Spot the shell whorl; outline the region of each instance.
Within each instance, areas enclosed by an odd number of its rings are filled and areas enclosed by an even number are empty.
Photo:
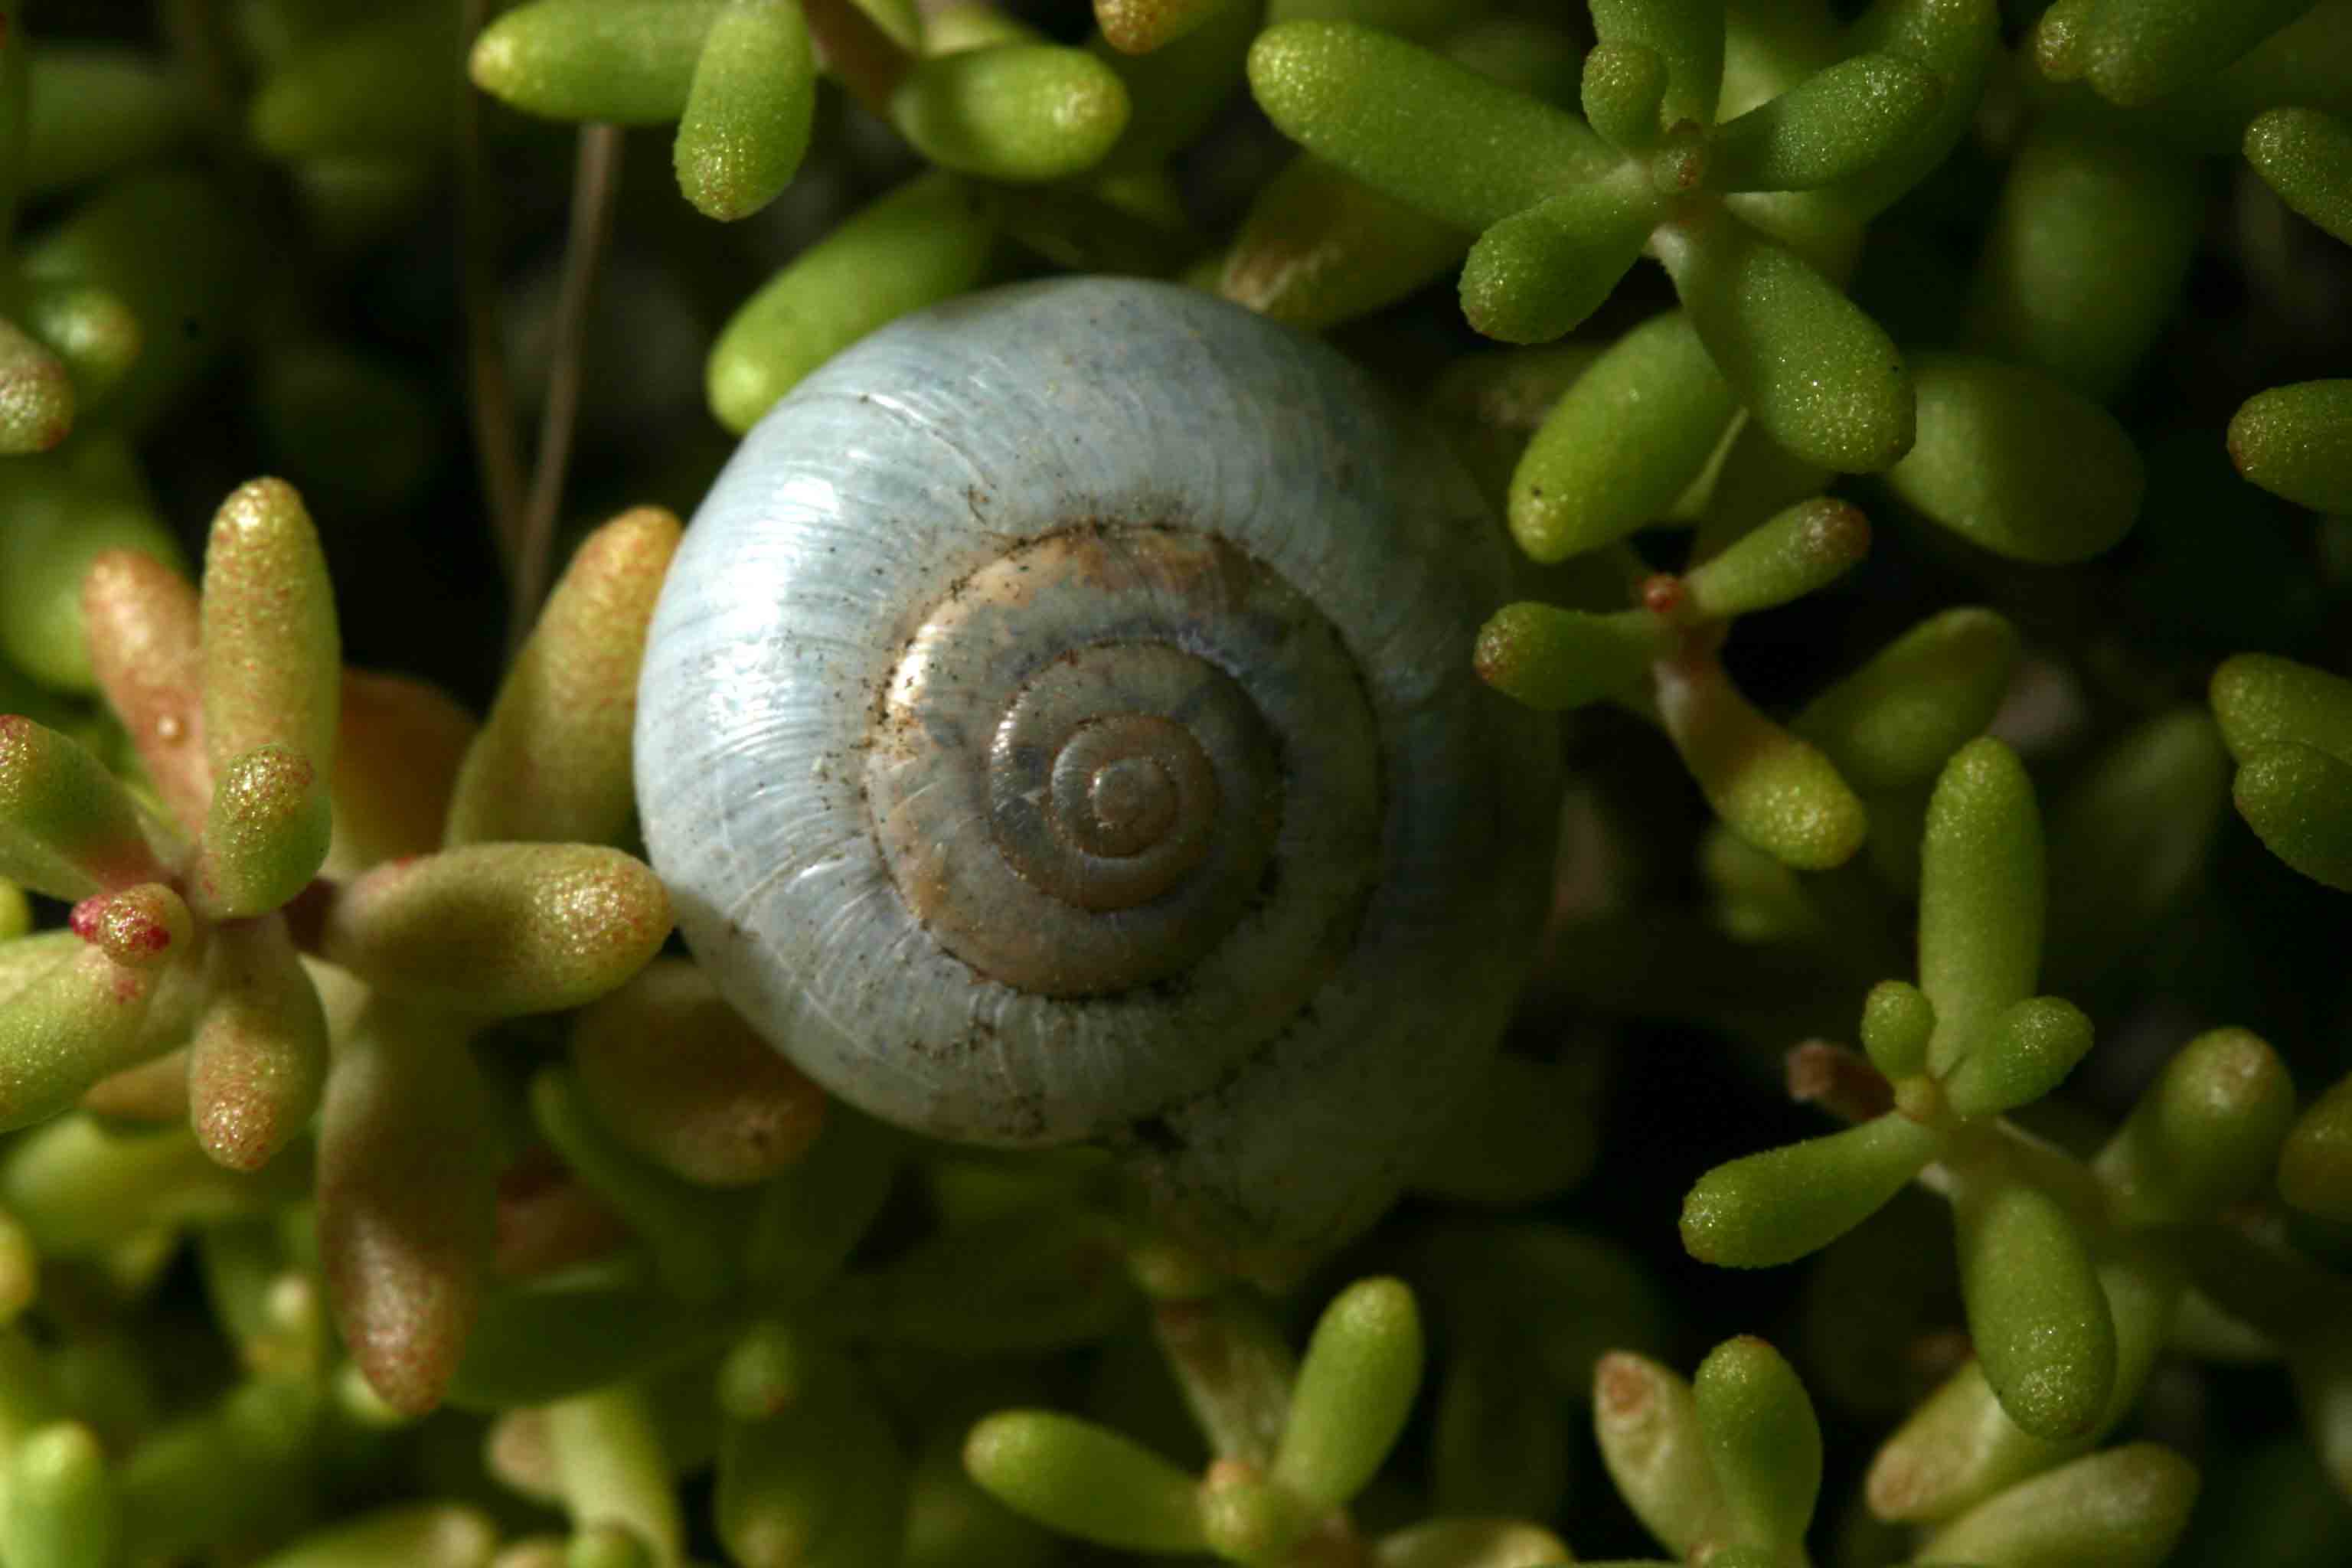
[[[1546,726],[1479,688],[1468,667],[1474,628],[1505,590],[1501,541],[1453,459],[1329,349],[1216,300],[1165,284],[1082,279],[1018,286],[954,301],[877,332],[801,384],[748,437],[701,507],[661,596],[641,689],[636,768],[647,843],[693,949],[735,1006],[826,1088],[883,1118],[940,1136],[1013,1145],[1103,1137],[1139,1148],[1171,1196],[1265,1213],[1244,1223],[1286,1238],[1361,1224],[1401,1183],[1410,1151],[1493,1041],[1526,961],[1549,872],[1551,752]],[[1292,1140],[1349,1145],[1302,1172]]]
[[[976,572],[928,616],[889,679],[866,764],[866,799],[893,881],[919,921],[978,973],[1024,993],[1067,997],[1111,995],[1186,974],[1220,994],[1250,995],[1257,1017],[1295,1013],[1342,957],[1378,869],[1380,812],[1378,734],[1339,634],[1286,583],[1223,537],[1179,528],[1079,526],[1023,544]],[[1352,868],[1356,886],[1330,877],[1315,900],[1279,896],[1277,867]],[[1203,965],[1246,969],[1227,980],[1196,973]],[[1281,736],[1312,732],[1315,745],[1285,747]]]

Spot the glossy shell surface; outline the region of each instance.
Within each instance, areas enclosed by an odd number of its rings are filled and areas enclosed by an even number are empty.
[[[1469,657],[1479,620],[1508,595],[1502,536],[1452,458],[1361,373],[1325,346],[1206,296],[1160,283],[1075,278],[961,298],[879,331],[804,381],[751,432],[697,514],[659,601],[641,689],[635,764],[646,838],[691,947],[740,1012],[828,1089],[882,1118],[944,1138],[1013,1145],[1100,1139],[1129,1150],[1163,1197],[1246,1247],[1313,1248],[1370,1220],[1406,1179],[1417,1151],[1491,1051],[1526,964],[1550,879],[1551,728],[1478,684]],[[1145,945],[1174,933],[1181,957]]]

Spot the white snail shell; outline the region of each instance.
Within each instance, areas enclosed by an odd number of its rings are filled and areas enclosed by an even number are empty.
[[[1507,595],[1501,536],[1453,459],[1332,350],[1205,295],[1148,281],[1066,278],[963,298],[878,331],[803,383],[749,435],[698,512],[661,595],[642,679],[635,754],[644,833],[689,945],[736,1008],[828,1090],[884,1119],[943,1138],[1013,1146],[1100,1139],[1126,1149],[1171,1211],[1244,1266],[1277,1268],[1369,1224],[1407,1180],[1419,1150],[1494,1048],[1528,960],[1549,880],[1555,754],[1549,725],[1484,689],[1470,668],[1474,628]]]

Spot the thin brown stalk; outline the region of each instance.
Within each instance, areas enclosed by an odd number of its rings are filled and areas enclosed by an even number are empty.
[[[1870,1121],[1895,1108],[1893,1087],[1868,1057],[1829,1042],[1813,1039],[1790,1049],[1784,1058],[1785,1084],[1790,1097],[1800,1102],[1819,1104],[1830,1113],[1851,1124]]]
[[[510,383],[499,326],[494,203],[482,144],[480,100],[467,76],[466,61],[473,41],[488,20],[489,0],[463,0],[459,53],[457,64],[456,151],[458,194],[458,262],[467,368],[469,416],[492,538],[512,582],[518,573],[525,512],[524,468],[515,424]]]
[[[579,131],[568,235],[551,342],[549,380],[521,533],[509,622],[510,647],[519,647],[528,634],[546,589],[556,523],[562,502],[581,394],[590,310],[602,258],[611,236],[623,150],[623,132],[613,124],[589,124]]]
[[[870,113],[887,121],[891,96],[913,63],[912,57],[850,0],[802,0],[802,9],[808,33],[835,79]]]
[[[187,79],[194,83],[201,109],[201,128],[217,166],[234,184],[238,197],[253,197],[260,183],[260,174],[246,128],[242,100],[244,89],[232,61],[218,5],[212,0],[166,0],[159,12],[166,38]]]

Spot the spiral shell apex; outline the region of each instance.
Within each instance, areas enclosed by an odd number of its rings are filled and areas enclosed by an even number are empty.
[[[877,331],[802,384],[750,434],[698,511],[660,598],[641,687],[635,767],[646,837],[690,945],[737,1009],[828,1090],[882,1118],[942,1138],[1017,1146],[1097,1139],[1125,1149],[1169,1213],[1243,1266],[1276,1269],[1346,1237],[1381,1212],[1494,1047],[1528,961],[1549,879],[1555,755],[1549,725],[1480,687],[1469,661],[1478,619],[1507,595],[1501,535],[1450,457],[1330,349],[1211,298],[1159,283],[1074,278],[965,297]]]

